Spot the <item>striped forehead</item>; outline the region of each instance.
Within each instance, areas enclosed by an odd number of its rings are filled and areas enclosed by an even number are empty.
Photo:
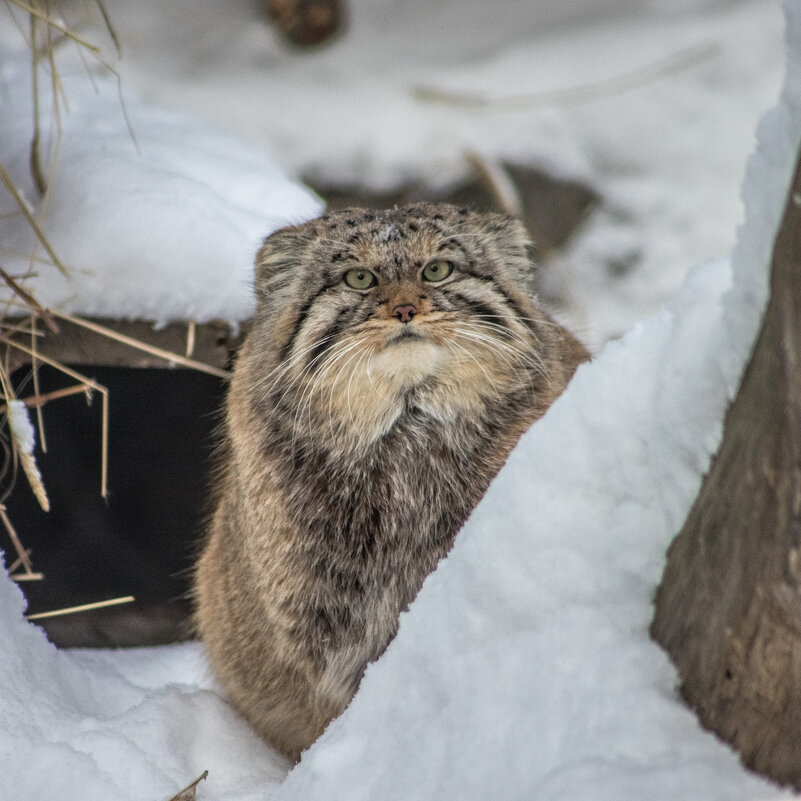
[[[391,223],[367,230],[355,231],[343,241],[334,243],[329,241],[330,255],[327,259],[331,272],[342,272],[357,266],[377,271],[384,278],[390,280],[420,269],[426,261],[437,255],[443,242],[442,235],[430,230],[408,231],[402,224]]]

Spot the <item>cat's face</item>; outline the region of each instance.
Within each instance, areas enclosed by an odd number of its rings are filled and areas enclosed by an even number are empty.
[[[257,259],[260,343],[265,355],[265,382],[271,393],[318,410],[328,406],[328,413],[373,418],[379,427],[397,411],[399,402],[414,392],[417,402],[433,414],[446,417],[531,382],[543,370],[537,347],[546,323],[525,290],[528,241],[520,223],[504,216],[479,214],[440,205],[421,205],[387,211],[344,210],[269,236]]]

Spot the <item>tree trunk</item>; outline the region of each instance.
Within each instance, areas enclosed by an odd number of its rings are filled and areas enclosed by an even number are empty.
[[[801,789],[801,171],[798,165],[773,250],[770,299],[758,338],[736,398],[726,417],[723,441],[684,527],[670,547],[665,572],[658,593],[651,635],[666,649],[677,666],[683,694],[704,725],[735,746],[747,767]]]

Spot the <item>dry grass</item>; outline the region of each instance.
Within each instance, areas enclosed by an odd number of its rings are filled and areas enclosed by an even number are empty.
[[[26,615],[26,619],[30,621],[50,618],[106,608],[134,602],[135,598],[132,596],[124,596],[103,601],[62,608],[39,613]]]
[[[196,797],[196,790],[199,783],[207,778],[208,774],[208,770],[206,770],[196,779],[178,793],[172,797],[169,801],[195,801]]]
[[[683,48],[635,69],[609,78],[574,86],[528,94],[500,96],[493,96],[476,93],[453,92],[429,86],[417,86],[412,89],[412,95],[419,101],[449,106],[497,111],[529,110],[537,107],[571,106],[583,104],[637,89],[669,76],[690,68],[716,55],[721,48],[715,42],[701,42]]]
[[[198,370],[223,378],[227,372],[191,358],[194,347],[195,323],[189,322],[186,354],[174,353],[122,334],[91,321],[43,307],[28,285],[38,270],[56,269],[68,277],[71,267],[64,264],[47,236],[48,189],[59,154],[61,120],[68,107],[57,64],[58,49],[66,42],[71,42],[94,61],[111,70],[99,47],[78,34],[63,19],[57,0],[4,0],[9,18],[27,40],[31,57],[32,97],[30,176],[38,197],[31,204],[4,165],[0,162],[0,192],[8,192],[18,212],[35,236],[29,259],[25,275],[12,275],[0,265],[0,284],[11,291],[0,309],[0,390],[0,446],[5,452],[0,478],[0,521],[17,556],[8,569],[16,581],[30,581],[42,578],[7,514],[5,502],[16,485],[20,468],[44,510],[50,508],[33,453],[27,409],[35,411],[37,437],[43,453],[47,448],[42,409],[47,404],[75,394],[85,394],[88,403],[96,392],[102,397],[101,497],[106,497],[108,469],[108,388],[40,352],[38,343],[42,338],[59,335],[58,319],[67,321],[164,360],[168,364]],[[71,381],[68,386],[45,394],[40,393],[38,371],[41,364],[50,365]],[[32,393],[18,398],[28,379],[15,388],[11,375],[11,365],[21,359],[31,364]],[[36,618],[83,611],[133,599],[127,598],[40,614]],[[119,41],[102,0],[94,2],[115,47],[119,50]],[[49,118],[55,122],[47,149],[41,125],[43,103],[50,103]],[[10,425],[16,412],[17,427]]]

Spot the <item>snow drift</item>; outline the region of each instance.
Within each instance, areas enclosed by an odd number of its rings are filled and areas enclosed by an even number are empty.
[[[41,246],[36,254],[34,235],[9,192],[0,191],[0,238],[4,268],[13,275],[34,274],[26,283],[43,305],[66,313],[166,322],[193,319],[200,324],[216,318],[236,322],[248,319],[255,307],[251,288],[253,255],[264,237],[280,226],[312,219],[321,211],[321,202],[307,189],[287,177],[271,158],[187,115],[149,106],[129,94],[123,102],[116,81],[104,73],[90,77],[81,72],[62,77],[70,111],[63,115],[46,202],[39,201],[29,167],[32,116],[29,65],[19,54],[2,58],[0,50],[0,161],[36,212],[49,241],[68,272],[67,277],[49,265],[31,261],[31,254],[47,259]],[[56,124],[51,113],[43,114],[42,129],[55,135]],[[12,296],[7,289],[0,289],[0,301]]]

